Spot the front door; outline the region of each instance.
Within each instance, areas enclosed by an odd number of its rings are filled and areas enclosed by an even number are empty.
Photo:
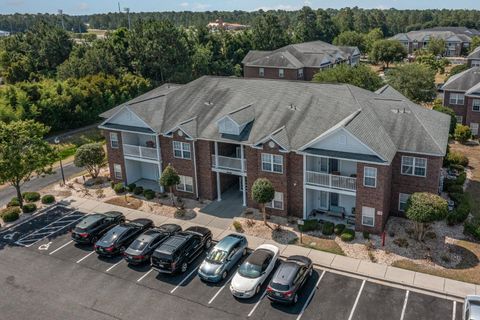
[[[329,202],[328,195],[329,193],[325,191],[318,191],[317,205],[319,209],[326,210],[328,210],[329,207],[328,202]]]
[[[333,206],[338,206],[339,204],[339,194],[337,193],[330,193],[330,205]]]
[[[339,163],[338,159],[329,158],[329,165],[330,173],[334,172],[338,172],[339,170]]]

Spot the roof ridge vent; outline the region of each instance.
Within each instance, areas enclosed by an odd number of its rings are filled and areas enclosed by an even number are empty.
[[[214,103],[210,100],[206,101],[204,104],[207,106],[212,106]]]
[[[292,103],[290,103],[288,107],[291,109],[289,110],[297,111],[297,106]]]

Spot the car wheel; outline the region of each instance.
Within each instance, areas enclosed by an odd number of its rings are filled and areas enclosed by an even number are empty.
[[[298,296],[296,293],[293,298],[293,304],[296,304],[298,301]]]
[[[227,275],[228,275],[227,271],[224,271],[222,274],[222,280],[226,279]]]
[[[211,247],[212,241],[209,237],[206,241],[205,246],[205,247],[207,250]]]
[[[181,266],[181,271],[182,273],[186,272],[188,268],[188,265],[185,261]]]

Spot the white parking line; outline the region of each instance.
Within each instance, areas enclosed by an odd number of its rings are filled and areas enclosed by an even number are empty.
[[[452,316],[452,320],[455,320],[456,318],[456,301],[453,301],[453,305]]]
[[[360,297],[363,290],[364,286],[366,282],[366,280],[363,280],[362,284],[360,288],[355,301],[353,306],[349,317],[348,320],[352,320],[354,312],[358,303]]]
[[[317,282],[314,287],[306,301],[299,314],[297,318],[297,320],[300,320],[310,302],[313,297],[313,296],[317,289],[320,282],[324,276],[324,275],[326,272],[324,269],[323,271]]]
[[[118,265],[124,261],[123,257],[121,260],[107,269],[106,272],[108,272]]]
[[[75,262],[78,263],[79,263],[90,256],[91,255],[95,253],[95,251],[93,251],[89,253],[85,256],[77,261]]]
[[[208,303],[209,304],[211,304],[215,299],[227,285],[228,284],[230,283],[235,273],[232,272],[232,273],[229,279],[225,283],[215,294],[210,300]]]
[[[70,241],[66,243],[60,247],[49,253],[49,255],[51,255],[55,253],[56,252],[57,252],[62,249],[74,241],[72,240],[70,240]]]
[[[262,295],[261,297],[254,306],[250,312],[247,316],[248,317],[250,317],[254,312],[258,306],[262,301],[266,294],[266,290],[265,290]]]
[[[137,280],[137,282],[139,282],[145,278],[145,277],[153,271],[153,269],[150,269],[150,270]]]
[[[178,289],[186,280],[190,278],[191,275],[195,272],[196,272],[199,267],[198,266],[193,270],[183,279],[182,280],[177,286],[170,291],[170,293],[172,293]]]
[[[409,295],[409,290],[407,290],[405,296],[404,302],[401,314],[400,320],[403,320],[404,318],[407,304]]]

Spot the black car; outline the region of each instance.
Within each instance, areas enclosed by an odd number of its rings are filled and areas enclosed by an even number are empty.
[[[93,244],[109,230],[116,225],[125,221],[124,215],[120,212],[114,211],[103,213],[96,213],[88,215],[81,220],[74,228],[71,233],[72,240],[78,243],[83,244]]]
[[[152,255],[151,259],[152,267],[159,272],[164,273],[174,273],[178,271],[183,273],[188,269],[188,265],[205,250],[207,250],[211,247],[212,241],[212,234],[210,230],[203,227],[195,226],[189,228],[170,237],[157,248]]]
[[[150,229],[145,232],[136,238],[124,252],[124,257],[127,262],[131,264],[139,264],[144,263],[150,260],[151,255],[156,248],[164,241],[169,237],[174,234],[178,232],[182,231],[182,229],[179,225],[173,224],[165,224],[156,228]]]
[[[95,251],[102,256],[112,256],[124,252],[127,247],[142,233],[153,226],[153,221],[149,219],[136,219],[129,222],[120,224],[111,229],[99,240],[95,244]]]
[[[298,293],[313,272],[313,267],[311,259],[303,256],[296,255],[290,257],[285,261],[281,263],[272,278],[267,289],[267,296],[271,301],[285,303],[295,304],[298,300]]]

